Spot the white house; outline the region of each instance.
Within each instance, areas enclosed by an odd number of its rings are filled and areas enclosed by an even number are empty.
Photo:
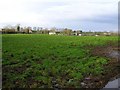
[[[32,31],[33,30],[29,29],[29,33],[32,33]]]
[[[78,36],[82,36],[82,34],[78,34]]]
[[[107,33],[102,33],[105,35],[107,35]]]
[[[96,35],[94,36],[98,36],[100,35]]]
[[[57,33],[55,32],[49,32],[49,35],[55,35]]]

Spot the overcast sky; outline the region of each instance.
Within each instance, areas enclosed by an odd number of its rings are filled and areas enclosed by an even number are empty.
[[[84,31],[90,31],[88,30],[95,31],[116,31],[118,26],[118,1],[120,0],[0,0],[0,27],[2,27],[9,24],[12,25],[21,24],[21,26],[30,26],[49,27],[66,28],[77,29],[81,29]]]

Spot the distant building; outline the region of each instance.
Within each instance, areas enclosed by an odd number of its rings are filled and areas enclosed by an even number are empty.
[[[33,30],[29,29],[29,33],[32,33],[32,31]]]
[[[107,33],[102,33],[105,35],[107,35]]]
[[[82,34],[78,34],[78,36],[82,36]]]
[[[63,35],[60,31],[56,31],[56,34],[59,35]]]
[[[72,35],[77,35],[77,31],[72,31]]]
[[[82,36],[82,31],[78,30],[79,31],[72,31],[72,35],[81,36]]]
[[[111,34],[111,32],[104,32],[103,35],[106,36],[110,36]]]
[[[94,36],[98,36],[100,35],[96,35]]]
[[[55,35],[57,33],[55,32],[49,32],[49,35]]]

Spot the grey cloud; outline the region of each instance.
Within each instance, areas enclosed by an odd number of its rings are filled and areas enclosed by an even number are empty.
[[[117,15],[113,14],[114,15],[105,15],[97,16],[91,19],[86,19],[85,21],[93,22],[98,23],[107,23],[111,24],[109,23],[113,24],[117,24],[117,19],[118,21]]]
[[[97,16],[93,18],[83,19],[78,19],[80,18],[74,19],[70,19],[58,20],[57,22],[57,19],[55,23],[57,27],[61,27],[65,28],[66,27],[74,29],[83,29],[85,31],[93,30],[94,31],[102,31],[111,30],[112,31],[116,29],[117,31],[117,22],[118,24],[117,19],[117,15],[116,14],[113,14],[109,15]]]
[[[40,13],[44,11],[46,11],[46,9],[53,8],[53,7],[64,6],[68,4],[64,2],[52,2],[48,1],[50,2],[31,2],[27,4],[24,4],[24,10],[29,11],[36,13]]]

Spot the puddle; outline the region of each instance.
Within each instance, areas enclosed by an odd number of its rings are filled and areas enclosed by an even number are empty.
[[[106,86],[102,89],[104,90],[104,88],[120,88],[120,78],[116,79],[112,81],[110,81],[106,84],[108,85],[104,85]]]
[[[120,57],[120,51],[116,51],[114,50],[110,52],[108,56],[108,57],[113,58],[119,59],[117,58]]]
[[[107,71],[104,77],[100,79],[105,79],[102,81],[106,81],[102,84],[104,85],[100,85],[103,87],[99,90],[110,90],[108,89],[113,90],[118,90],[119,87],[120,89],[120,78],[118,70],[120,69],[119,67],[120,67],[119,63],[118,62],[118,61],[120,57],[120,48],[115,46],[109,46],[105,47],[99,47],[93,48],[95,49],[90,52],[95,56],[105,57],[109,58],[110,61],[109,62],[107,66],[105,66],[106,71]],[[114,75],[119,75],[117,77]],[[104,83],[108,82],[107,84]],[[113,77],[115,78],[110,78]],[[109,82],[108,81],[109,79]]]

